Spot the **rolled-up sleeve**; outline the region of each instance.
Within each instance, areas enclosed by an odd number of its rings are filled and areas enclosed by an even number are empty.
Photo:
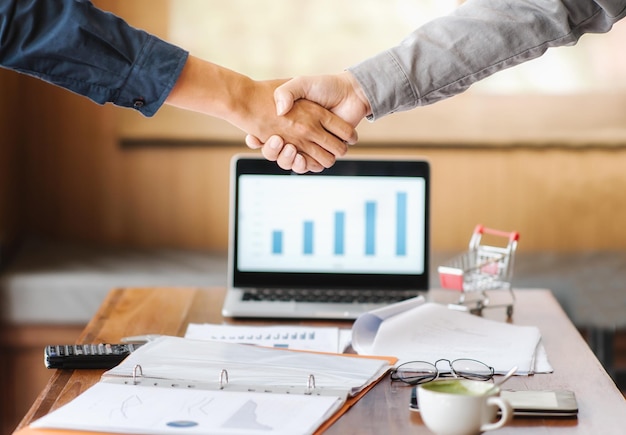
[[[87,97],[101,105],[109,102],[119,106],[134,108],[146,116],[153,116],[164,102],[177,80],[187,59],[188,53],[182,49],[129,25],[117,16],[94,7],[88,0],[0,0],[0,66],[34,76]]]

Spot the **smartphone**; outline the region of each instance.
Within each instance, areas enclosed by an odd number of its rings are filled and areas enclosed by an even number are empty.
[[[559,417],[570,417],[577,416],[578,410],[578,406],[574,392],[567,390],[502,390],[500,396],[508,400],[514,411],[515,416]],[[417,397],[417,387],[412,388],[410,403],[410,410],[419,412],[419,407]]]
[[[117,365],[133,351],[138,348],[141,344],[128,343],[120,344],[99,343],[99,344],[50,345],[44,348],[44,365],[50,369],[110,369]]]

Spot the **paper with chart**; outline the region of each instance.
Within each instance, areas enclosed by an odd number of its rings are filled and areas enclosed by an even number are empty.
[[[352,334],[352,345],[357,353],[365,355],[388,355],[398,357],[398,363],[414,360],[433,362],[442,359],[470,358],[479,360],[493,367],[498,374],[505,374],[511,367],[518,366],[518,374],[546,373],[553,371],[542,344],[540,331],[537,327],[515,325],[483,318],[469,313],[452,310],[444,305],[417,299],[400,303],[364,314],[354,322]]]
[[[97,431],[101,432],[160,435],[181,434],[251,434],[286,435],[311,434],[340,407],[342,402],[338,397],[256,393],[233,393],[226,391],[166,388],[99,382],[71,402],[34,422],[30,427]]]
[[[388,371],[395,360],[387,358],[372,358],[294,351],[241,344],[161,336],[138,348],[116,367],[104,373],[100,381],[65,405],[32,423],[31,428],[55,428],[120,433],[169,435],[182,433],[239,435],[252,434],[310,434],[326,422],[340,415]]]
[[[334,327],[304,326],[294,325],[275,325],[261,326],[239,325],[209,324],[211,323],[197,324],[192,323],[188,325],[185,338],[248,344],[296,350],[302,350],[322,352],[342,353],[350,342],[351,330]]]

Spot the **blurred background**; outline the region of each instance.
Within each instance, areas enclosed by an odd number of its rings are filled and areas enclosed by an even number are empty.
[[[11,393],[3,397],[2,426],[8,434],[24,413],[49,376],[41,363],[42,346],[51,342],[73,342],[111,285],[188,283],[202,285],[223,285],[227,244],[229,161],[233,154],[250,151],[243,144],[244,133],[221,121],[166,106],[152,119],[111,105],[99,106],[86,99],[40,81],[0,69],[0,307],[3,318],[0,346],[2,355],[0,380]],[[626,271],[623,257],[626,246],[626,61],[622,55],[626,23],[620,23],[607,35],[585,35],[577,46],[554,49],[541,58],[489,78],[454,99],[359,125],[360,144],[351,147],[350,155],[422,156],[432,163],[431,245],[438,258],[465,250],[476,223],[503,230],[520,232],[518,284],[554,288],[558,299],[616,378],[626,347],[621,336],[626,309],[621,277]],[[419,25],[453,10],[458,0],[313,0],[231,1],[100,0],[93,3],[126,19],[129,23],[183,47],[201,57],[259,79],[323,73],[336,73],[397,43]],[[72,313],[51,310],[48,298],[75,309]],[[580,272],[585,272],[584,288],[575,288]],[[142,282],[147,270],[160,272]],[[46,271],[45,280],[28,281]],[[605,315],[607,305],[618,314]]]

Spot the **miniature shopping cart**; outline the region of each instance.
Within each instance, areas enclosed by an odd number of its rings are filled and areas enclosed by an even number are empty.
[[[494,307],[505,307],[508,317],[512,316],[515,299],[511,286],[511,282],[515,252],[519,236],[518,232],[505,232],[491,229],[478,225],[475,229],[470,241],[468,251],[438,267],[441,285],[445,289],[451,289],[461,291],[461,295],[458,302],[450,307],[472,312],[481,315],[483,308]],[[508,292],[508,296],[504,302],[493,303],[489,296],[491,290],[504,290]],[[508,240],[505,246],[492,246],[480,244],[486,234],[491,239]]]

